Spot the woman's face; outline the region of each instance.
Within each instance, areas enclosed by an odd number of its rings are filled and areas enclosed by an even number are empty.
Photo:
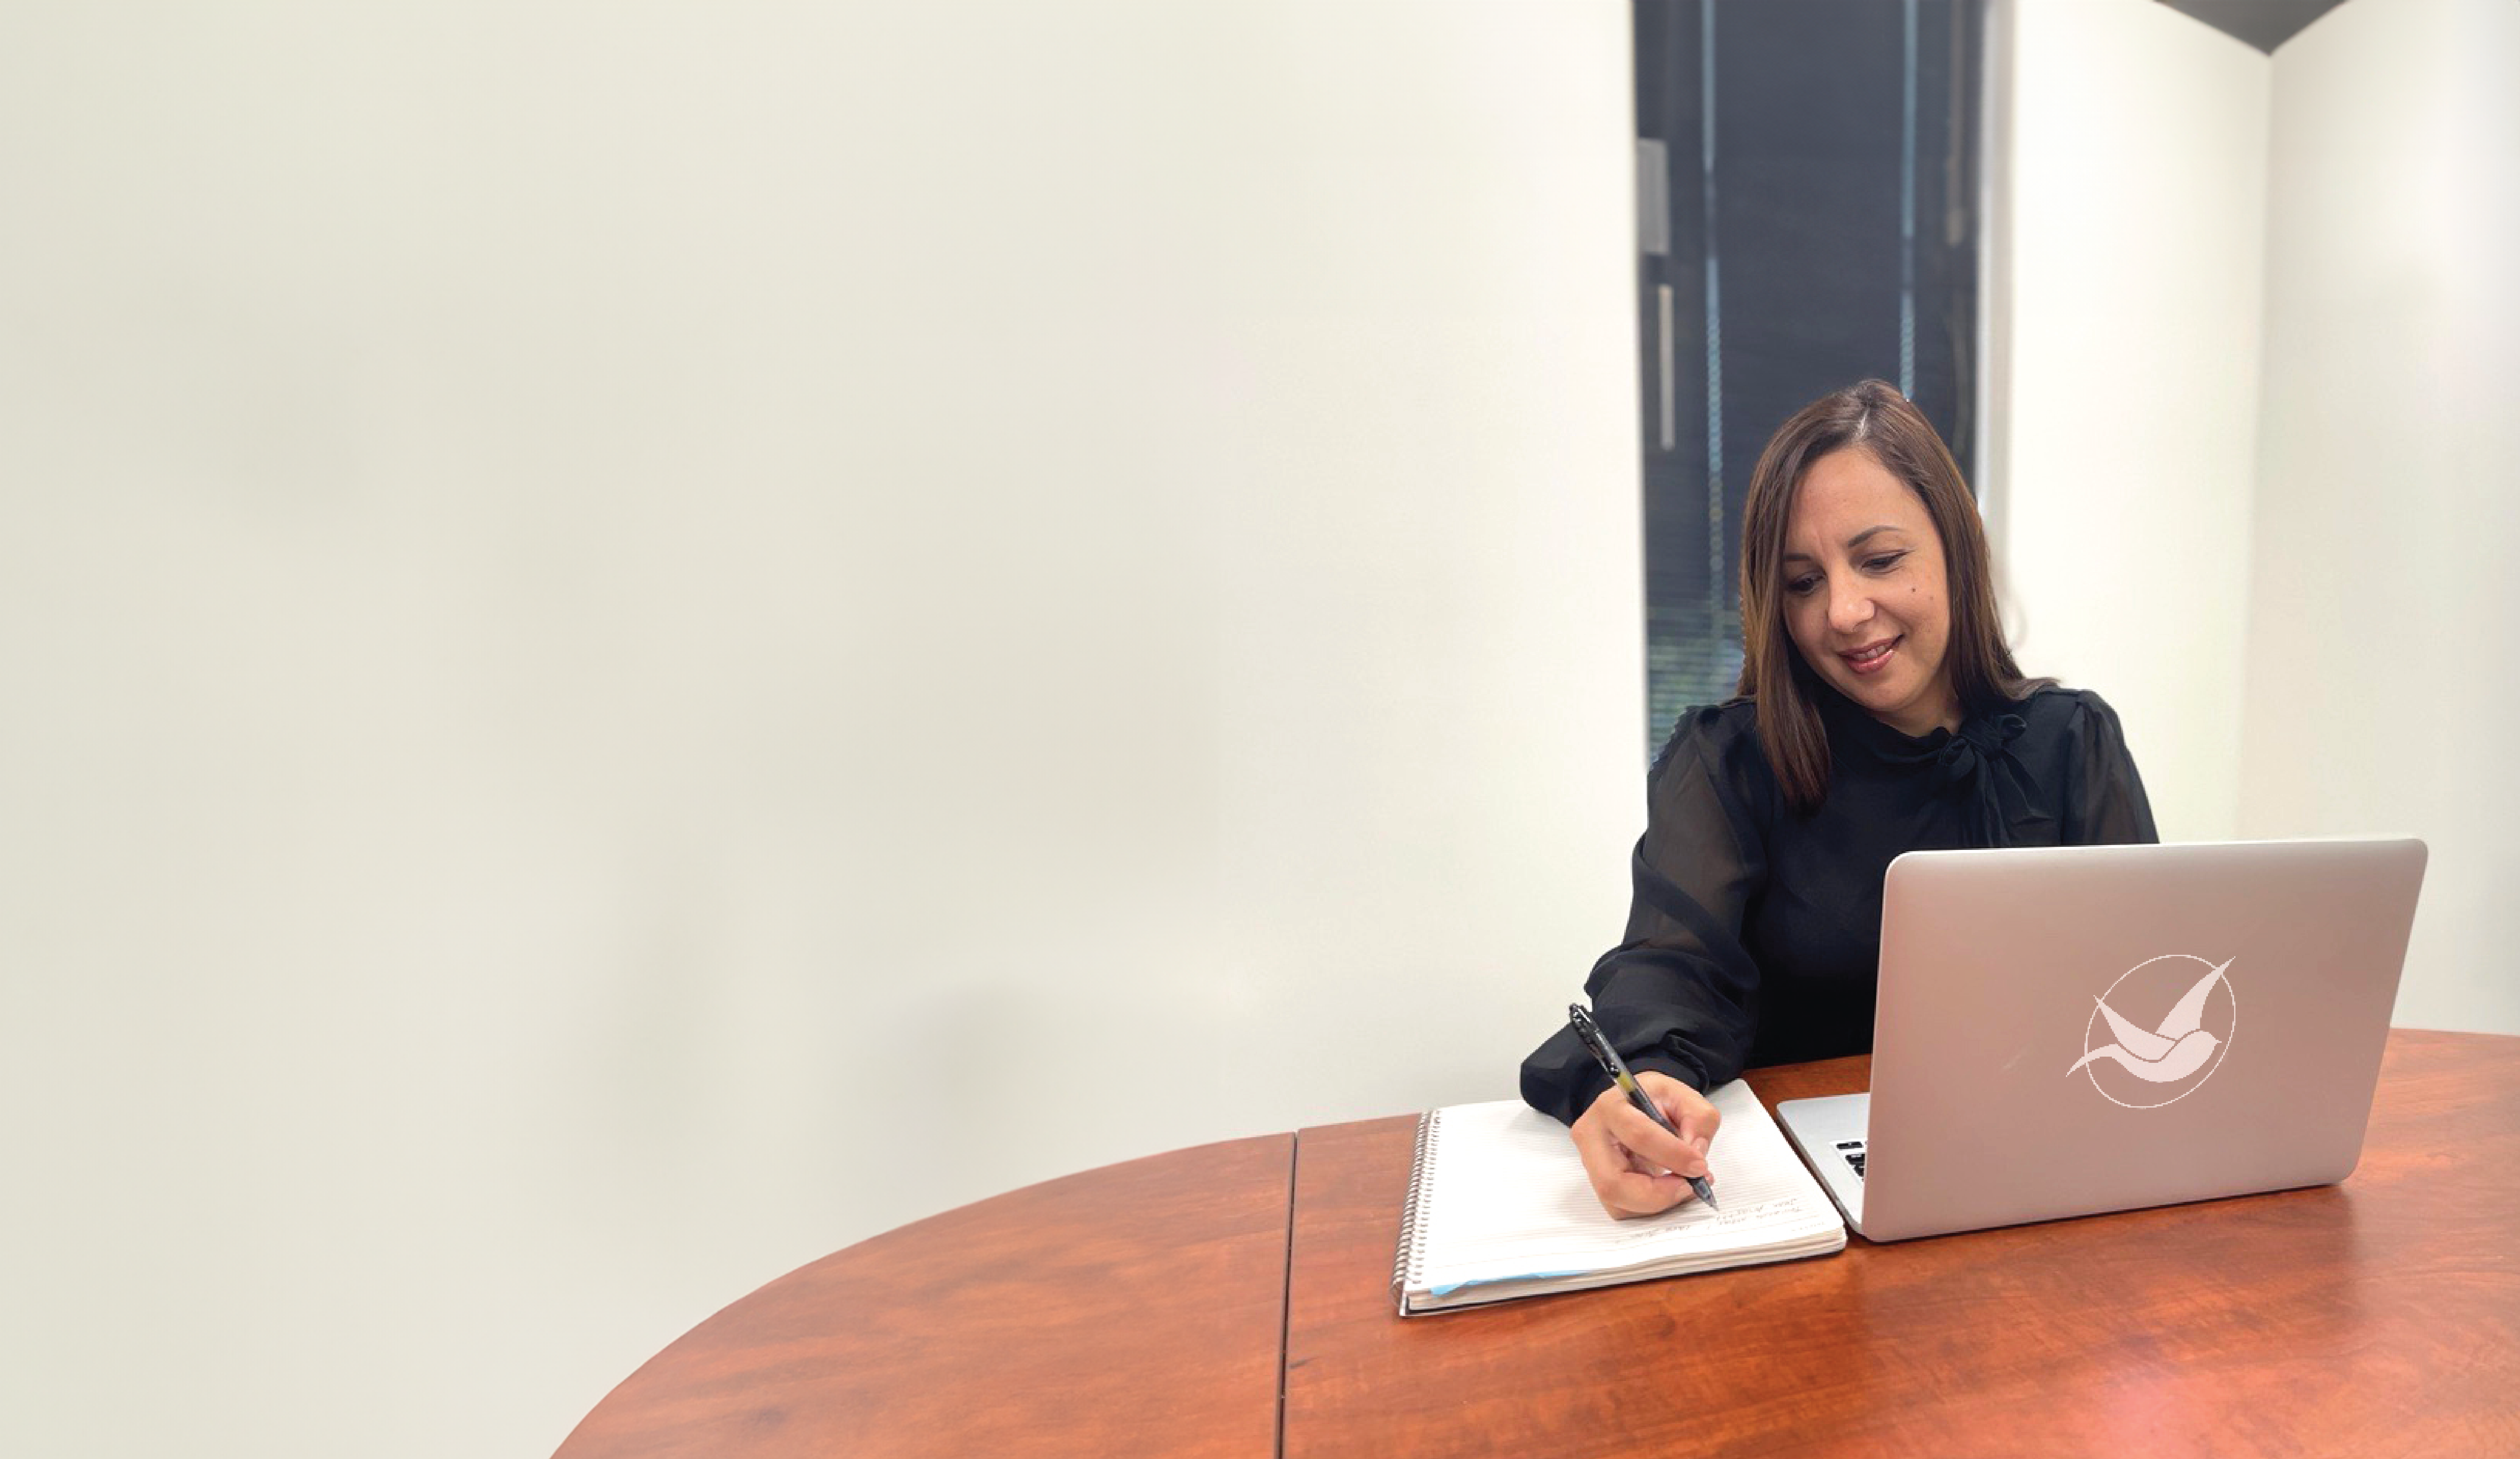
[[[1945,662],[1950,621],[1946,564],[1941,540],[1920,499],[1864,449],[1848,446],[1823,457],[1806,470],[1789,521],[1783,558],[1783,610],[1789,636],[1805,661],[1823,680],[1882,721],[1910,735],[1922,736],[1936,727],[1957,728],[1960,717]]]

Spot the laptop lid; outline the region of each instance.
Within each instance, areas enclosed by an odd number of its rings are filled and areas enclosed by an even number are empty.
[[[2406,839],[1912,852],[1896,858],[1886,874],[1862,1232],[1879,1241],[2340,1181],[2358,1162],[2427,854],[2423,842]]]

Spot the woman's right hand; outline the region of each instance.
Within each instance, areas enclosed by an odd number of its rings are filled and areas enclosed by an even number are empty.
[[[1569,1130],[1598,1201],[1613,1217],[1626,1218],[1654,1214],[1673,1208],[1692,1195],[1685,1176],[1707,1174],[1706,1151],[1722,1116],[1699,1092],[1663,1073],[1648,1071],[1636,1074],[1640,1086],[1680,1132],[1677,1136],[1660,1128],[1615,1085],[1604,1090]]]

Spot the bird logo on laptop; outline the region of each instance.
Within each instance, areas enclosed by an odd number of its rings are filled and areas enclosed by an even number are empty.
[[[2095,1009],[2087,1026],[2084,1053],[2066,1072],[2088,1071],[2096,1090],[2128,1108],[2150,1108],[2176,1101],[2202,1084],[2220,1065],[2235,1024],[2236,1001],[2226,974],[2233,959],[2210,966],[2201,958],[2176,954],[2150,960],[2127,971],[2108,991],[2094,999]],[[2145,1085],[2171,1086],[2194,1079],[2169,1098],[2135,1103],[2145,1091],[2121,1085],[2130,1098],[2120,1098],[2100,1082],[2099,1067],[2110,1063]],[[2177,999],[2153,1029],[2145,1029],[2118,1010],[2158,1005],[2157,998],[2178,989]],[[2224,1029],[2219,1035],[2207,1026],[2210,1011]],[[2182,964],[2205,967],[2201,977]],[[2110,1041],[2094,1043],[2104,1028]],[[2211,997],[2219,986],[2223,995],[2219,1002]]]

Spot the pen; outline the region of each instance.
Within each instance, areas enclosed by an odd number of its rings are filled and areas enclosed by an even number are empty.
[[[1642,1088],[1619,1055],[1602,1035],[1586,1010],[1579,1003],[1569,1007],[1569,1021],[1579,1038],[1633,1104],[1662,1128],[1678,1137],[1679,1133],[1669,1119]],[[1692,1193],[1711,1209],[1720,1210],[1709,1178],[1701,1176],[1686,1176]]]

